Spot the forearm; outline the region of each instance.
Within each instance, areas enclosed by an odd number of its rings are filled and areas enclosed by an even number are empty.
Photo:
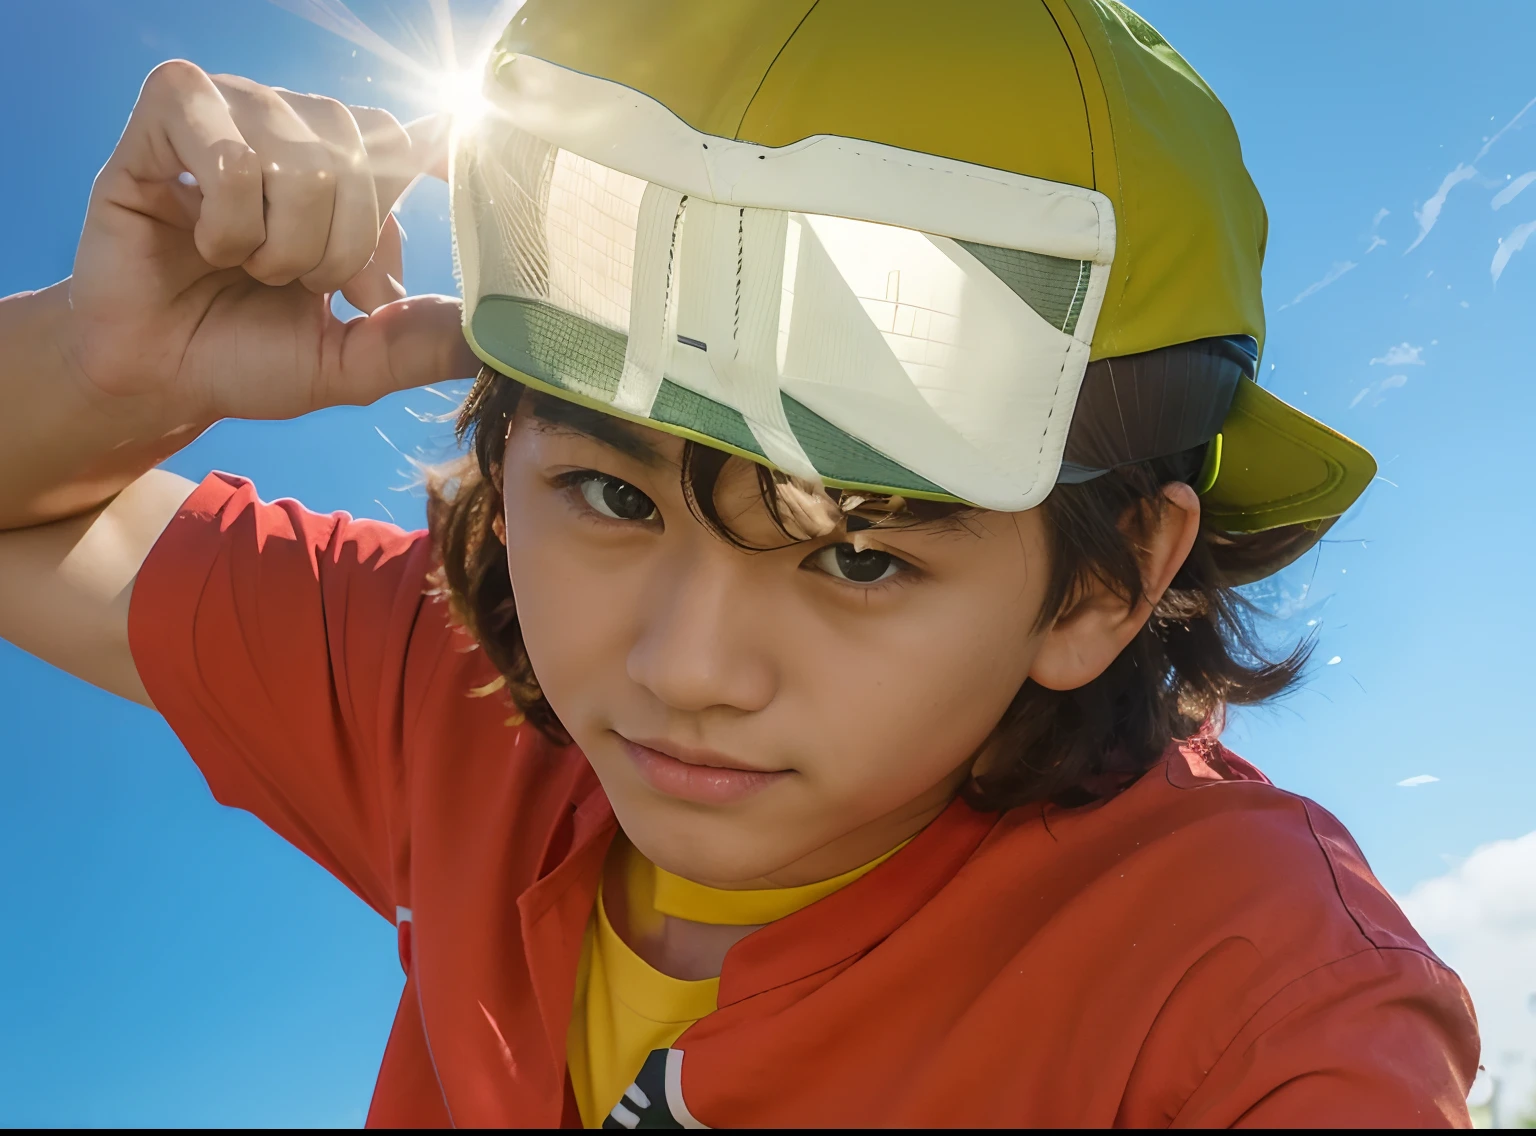
[[[74,358],[70,325],[69,286],[67,281],[39,291],[0,298],[0,406],[7,408],[0,425],[0,530],[26,527],[84,513],[100,505],[166,457],[192,440],[208,423],[186,421],[164,397],[153,396],[108,397],[93,387]]]

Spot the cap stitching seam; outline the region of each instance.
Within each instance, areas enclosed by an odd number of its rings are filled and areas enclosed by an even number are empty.
[[[740,141],[740,134],[742,127],[763,86],[782,55],[807,20],[819,4],[820,0],[814,0],[780,47],[760,78],[752,94],[743,108],[741,115],[731,136],[733,140]]]
[[[1040,436],[1040,444],[1036,455],[1035,472],[1026,496],[1033,494],[1040,482],[1042,472],[1039,462],[1049,435],[1060,391],[1061,382],[1071,358],[1071,349],[1070,344],[1064,351],[1052,395],[1051,401]]]
[[[1107,62],[1101,62],[1094,50],[1093,45],[1074,8],[1069,1],[1068,10],[1077,22],[1098,77],[1104,87],[1112,79],[1123,103],[1126,97],[1113,49],[1107,52]],[[1114,189],[1120,205],[1128,211],[1128,201],[1115,142],[1112,109],[1106,88],[1104,113],[1109,126],[1109,136],[1105,141],[1112,162],[1115,182]],[[1128,267],[1121,279],[1114,300],[1114,312],[1101,310],[1100,320],[1106,320],[1111,329],[1124,305]],[[1098,24],[1098,30],[1107,42],[1109,33],[1104,24],[1103,12],[1096,0],[1088,0]],[[1122,239],[1129,245],[1129,234],[1121,235],[1121,226],[1117,223],[1116,245],[1115,252],[1117,259],[1123,250],[1129,256],[1129,247],[1122,249]],[[1090,146],[1097,146],[1091,116],[1089,122]],[[1103,324],[1095,322],[1095,335]],[[1094,180],[1097,187],[1097,172]]]

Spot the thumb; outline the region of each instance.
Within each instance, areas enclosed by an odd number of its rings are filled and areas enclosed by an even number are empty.
[[[473,377],[481,365],[467,344],[462,331],[462,306],[457,298],[431,295],[404,298],[378,308],[368,315],[356,317],[342,326],[341,348],[322,378],[325,389],[324,404],[367,404],[397,390]]]

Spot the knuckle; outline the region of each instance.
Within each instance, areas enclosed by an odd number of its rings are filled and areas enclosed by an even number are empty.
[[[162,94],[175,97],[203,87],[209,77],[195,64],[183,59],[177,58],[161,62],[148,73],[143,85],[143,93],[153,95]]]
[[[316,145],[322,148],[329,161],[328,169],[335,174],[360,166],[366,157],[363,140],[358,125],[345,105],[332,98],[316,95],[288,96],[293,112],[318,140]]]
[[[351,118],[345,105],[333,98],[322,95],[306,93],[284,92],[283,95],[295,111],[308,120],[317,120],[332,124],[348,122]]]
[[[261,126],[292,116],[291,110],[280,94],[270,87],[239,76],[216,76],[213,80],[237,121],[243,128],[248,125]]]
[[[410,145],[410,138],[404,127],[394,115],[382,109],[363,107],[350,107],[350,113],[356,122],[366,148],[371,152],[408,149]]]
[[[350,121],[351,116],[345,104],[339,100],[328,96],[320,95],[310,95],[316,106],[325,113],[337,121]]]
[[[292,283],[296,277],[296,273],[289,269],[285,269],[280,266],[248,269],[249,274],[260,283],[272,287],[284,287]]]
[[[214,161],[216,175],[223,181],[237,183],[256,179],[260,173],[260,164],[258,156],[249,146],[233,139],[225,139],[213,144],[210,148]]]
[[[257,107],[264,118],[268,123],[286,120],[292,120],[295,116],[292,108],[279,92],[265,85],[254,84],[246,96],[253,106]]]
[[[288,285],[313,269],[313,257],[305,257],[296,248],[274,249],[271,244],[266,244],[248,257],[245,263],[246,273],[265,285],[280,287]]]
[[[227,96],[248,96],[260,91],[268,89],[261,84],[244,76],[228,73],[219,73],[208,76],[214,84]]]
[[[324,147],[306,146],[299,152],[281,161],[271,160],[264,164],[263,181],[269,197],[307,202],[321,200],[334,194],[335,164]]]
[[[151,70],[146,81],[158,84],[176,84],[190,82],[200,83],[207,77],[200,67],[186,59],[174,58],[160,63]]]
[[[200,252],[209,263],[219,267],[232,267],[243,262],[260,246],[264,233],[248,224],[235,222],[224,226],[213,227],[207,233],[200,233],[197,243]]]
[[[285,269],[281,267],[257,268],[247,267],[247,273],[258,282],[269,287],[278,288],[286,287],[294,282],[297,277],[298,273],[290,269]]]
[[[384,131],[385,142],[391,150],[408,150],[411,146],[411,138],[402,125],[401,125],[391,117],[388,127]]]

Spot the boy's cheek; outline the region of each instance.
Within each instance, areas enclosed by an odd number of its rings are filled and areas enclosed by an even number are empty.
[[[622,592],[583,571],[580,566],[561,559],[546,548],[527,558],[512,558],[512,580],[524,646],[544,695],[569,730],[576,731],[623,670],[625,616]]]
[[[1024,683],[1040,642],[1029,630],[1034,609],[1022,604],[1013,610],[979,595],[976,602],[943,606],[880,642],[867,642],[854,647],[833,640],[806,654],[795,694],[801,704],[785,708],[787,720],[802,722],[807,735],[820,739],[815,752],[829,782],[850,782],[843,791],[856,793],[869,784],[882,781],[910,784],[945,774],[984,743]]]
[[[846,687],[822,687],[828,693],[804,713],[783,715],[784,723],[798,732],[804,749],[807,783],[831,810],[847,817],[865,813],[865,818],[898,808],[923,794],[968,762],[996,726],[1016,690],[950,669],[920,669],[896,683],[880,684],[857,704]],[[866,708],[852,713],[848,708],[860,704]]]
[[[623,671],[624,641],[630,621],[627,614],[637,598],[628,595],[636,582],[592,564],[572,544],[559,519],[545,516],[549,509],[515,509],[507,513],[507,559],[524,647],[547,701],[570,730],[577,731],[582,718],[590,716],[590,707]]]

